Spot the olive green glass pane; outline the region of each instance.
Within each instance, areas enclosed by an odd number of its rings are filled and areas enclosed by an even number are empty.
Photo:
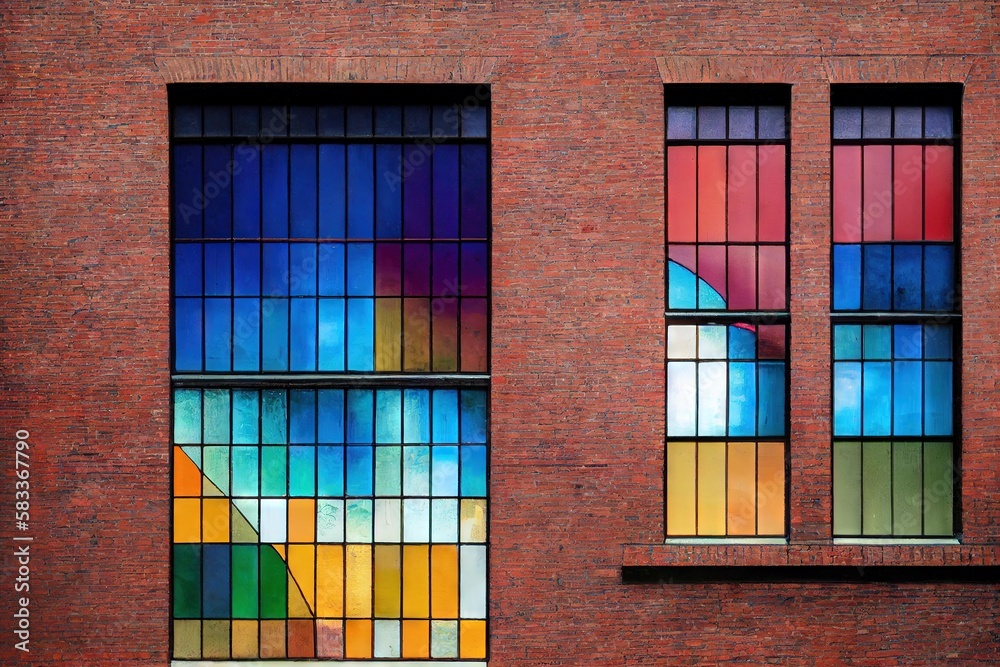
[[[893,507],[893,535],[919,535],[922,531],[922,442],[894,442],[893,446],[892,467]]]
[[[861,446],[859,442],[835,442],[833,448],[833,525],[834,535],[860,535],[861,531]]]
[[[953,448],[950,442],[929,442],[924,444],[924,534],[929,535],[953,535]]]
[[[862,446],[862,493],[863,519],[862,532],[866,535],[891,535],[892,523],[891,492],[891,445],[887,442],[864,442]]]

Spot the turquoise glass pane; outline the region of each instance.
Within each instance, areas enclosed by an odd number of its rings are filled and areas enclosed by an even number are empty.
[[[201,422],[201,391],[196,389],[175,389],[174,394],[174,442],[180,444],[201,443],[202,439]]]
[[[730,362],[729,367],[729,436],[753,436],[756,432],[756,410],[757,406],[756,381],[756,364],[749,362]]]
[[[287,399],[285,390],[265,390],[261,392],[262,410],[262,443],[267,444],[287,444],[287,412],[286,403]]]
[[[834,333],[834,359],[839,360],[852,360],[861,358],[861,325],[836,325],[833,327]]]
[[[462,390],[461,395],[461,443],[486,443],[486,392],[477,390]]]
[[[289,443],[316,443],[316,392],[309,390],[290,390],[289,395],[289,406],[290,410],[289,421]]]
[[[833,369],[834,373],[834,394],[833,398],[834,416],[834,436],[856,436],[861,434],[861,364],[857,362],[836,362]]]
[[[401,460],[402,448],[397,446],[378,446],[375,452],[375,495],[384,496],[399,496],[401,492]]]
[[[344,441],[344,390],[328,389],[317,391],[318,407],[318,443],[340,443]]]
[[[432,420],[432,432],[433,442],[440,443],[459,443],[458,432],[458,390],[434,390],[432,398],[433,413]]]
[[[257,391],[235,390],[232,393],[233,419],[233,443],[244,444],[255,444],[259,442],[259,395]]]
[[[286,496],[288,474],[287,465],[287,448],[280,446],[263,446],[261,450],[261,495],[266,496]]]
[[[347,443],[373,443],[373,392],[369,390],[348,390],[347,395],[347,418],[346,439]]]
[[[373,446],[348,446],[346,463],[347,473],[347,495],[356,496],[372,496],[373,488]]]
[[[921,361],[898,361],[893,364],[894,371],[893,378],[893,435],[901,436],[910,435],[920,435],[922,431],[922,402],[921,398],[922,384]]]
[[[232,447],[232,496],[256,497],[259,492],[258,484],[259,476],[259,455],[257,447]]]
[[[833,310],[857,310],[861,308],[861,245],[841,245],[833,246]]]
[[[202,470],[212,483],[225,495],[230,495],[230,448],[226,446],[205,446],[203,450]]]
[[[758,366],[758,385],[759,397],[758,420],[758,436],[783,436],[785,432],[785,362],[760,362]]]
[[[344,448],[340,446],[326,446],[320,445],[317,449],[318,465],[317,463],[318,491],[318,496],[342,496],[344,492]]]
[[[463,445],[461,453],[461,495],[468,497],[485,497],[487,492],[486,447],[479,445]]]
[[[924,400],[925,434],[931,436],[952,435],[953,394],[952,381],[952,363],[943,361],[927,361],[924,366]]]
[[[230,394],[228,390],[205,389],[203,393],[204,409],[204,443],[230,443]]]
[[[315,487],[316,477],[315,460],[316,448],[312,446],[291,446],[289,450],[289,496],[307,497],[315,495]]]
[[[376,394],[375,425],[375,442],[382,443],[397,443],[402,441],[402,390],[378,390]]]
[[[891,358],[891,334],[892,328],[888,325],[865,325],[863,328],[863,347],[864,359],[869,360],[886,360]]]
[[[697,308],[697,299],[696,277],[692,272],[676,263],[671,261],[668,265],[668,308],[693,310]]]
[[[863,367],[863,435],[868,436],[890,435],[892,385],[891,380],[891,364],[887,362],[864,362]]]
[[[403,451],[403,494],[417,496],[430,494],[430,447],[424,446],[404,446]]]
[[[435,496],[458,496],[459,480],[458,446],[434,446],[431,453],[432,461],[432,479],[431,493]]]
[[[408,389],[403,392],[403,443],[430,443],[430,390]]]
[[[698,326],[698,358],[703,359],[725,359],[727,354],[727,341],[726,337],[727,327],[714,325]]]

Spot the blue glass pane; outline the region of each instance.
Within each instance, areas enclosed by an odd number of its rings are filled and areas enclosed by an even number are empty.
[[[755,139],[756,111],[755,107],[749,106],[735,106],[729,108],[729,137],[736,139]]]
[[[896,245],[894,249],[893,294],[893,307],[898,310],[905,310],[916,311],[921,309],[922,263],[922,247],[915,245]]]
[[[894,138],[921,138],[922,134],[922,107],[896,107],[894,110]]]
[[[756,414],[757,410],[756,391],[756,364],[749,362],[730,362],[729,367],[729,425],[728,434],[732,436],[754,436],[756,431]]]
[[[204,544],[203,549],[203,618],[230,619],[230,546],[221,544]]]
[[[486,497],[486,447],[479,445],[474,446],[464,445],[461,448],[461,495],[468,497]]]
[[[671,261],[668,265],[668,308],[675,309],[688,309],[693,310],[697,308],[696,295],[696,277],[692,272],[676,263]]]
[[[754,332],[746,328],[734,326],[729,326],[728,329],[729,338],[728,343],[728,356],[732,359],[754,359],[756,356],[756,336]]]
[[[921,325],[898,324],[893,326],[894,341],[893,346],[894,357],[898,359],[920,359],[922,355],[922,329]]]
[[[261,491],[263,496],[284,496],[287,491],[287,447],[262,447],[261,452]]]
[[[202,191],[202,150],[200,146],[179,145],[174,147],[173,159],[174,175],[174,233],[176,238],[202,238],[204,197]]]
[[[459,146],[451,146],[439,145],[434,149],[433,164],[433,234],[435,238],[458,238],[459,234]]]
[[[834,325],[834,359],[838,360],[857,359],[861,358],[861,325]]]
[[[374,132],[375,136],[400,136],[402,127],[402,108],[399,106],[376,106],[374,109]]]
[[[312,446],[294,446],[289,448],[289,495],[293,496],[306,497],[315,495],[315,483],[316,479],[315,460],[316,448]]]
[[[924,296],[925,302],[924,309],[934,311],[949,311],[955,308],[954,249],[952,245],[929,245],[924,247],[925,271]]]
[[[758,138],[763,139],[784,139],[786,134],[786,109],[782,106],[760,106],[758,112],[759,116],[758,133]]]
[[[463,237],[480,238],[485,238],[487,234],[487,151],[486,146],[472,145],[461,147],[461,233]]]
[[[209,145],[204,147],[205,173],[204,194],[205,202],[204,225],[206,238],[229,238],[232,234],[232,195],[231,191],[232,177],[229,164],[232,154],[231,146]]]
[[[475,105],[466,105],[462,107],[461,114],[461,132],[463,137],[473,137],[482,138],[487,136],[488,126],[488,117],[486,107],[473,103]]]
[[[696,107],[678,107],[672,106],[668,108],[667,139],[694,139],[696,136],[695,131]]]
[[[374,243],[348,243],[347,248],[347,294],[353,296],[369,296],[374,294],[374,266],[373,253]]]
[[[267,238],[288,238],[288,173],[289,165],[288,146],[271,144],[262,147],[262,217],[263,236]]]
[[[311,238],[317,235],[317,148],[313,145],[296,144],[291,147],[291,161],[290,232],[292,238]]]
[[[402,439],[402,413],[402,394],[401,390],[380,390],[376,392],[375,429],[375,443],[399,443]]]
[[[924,330],[924,357],[930,359],[951,359],[953,347],[952,336],[952,328],[948,326],[925,325]]]
[[[259,396],[257,391],[235,390],[232,393],[232,404],[233,412],[232,423],[234,443],[255,444],[259,442]]]
[[[698,137],[702,139],[724,139],[726,136],[726,107],[698,107]]]
[[[373,495],[373,448],[369,445],[364,446],[347,446],[347,473],[347,495],[354,496],[360,496]]]
[[[328,106],[320,106],[317,110],[317,118],[318,132],[320,136],[344,136],[345,128],[345,108],[341,105],[332,105]]]
[[[236,105],[233,109],[233,134],[236,136],[257,136],[260,132],[260,112],[259,107],[250,105]]]
[[[861,308],[861,245],[833,245],[833,274],[834,278],[833,293],[833,309],[838,310],[857,310]]]
[[[833,121],[835,139],[856,139],[861,138],[862,121],[861,107],[835,107]]]
[[[347,233],[349,238],[366,239],[373,238],[374,232],[374,147],[370,145],[348,145],[347,150]]]
[[[325,243],[319,245],[318,258],[318,270],[319,294],[325,296],[343,296],[345,292],[345,248],[343,243]]]
[[[314,391],[308,390],[291,390],[289,394],[289,443],[316,443],[316,395]]]
[[[861,364],[857,362],[835,362],[834,367],[834,436],[857,436],[861,434]]]
[[[210,296],[226,296],[231,294],[232,269],[231,264],[231,246],[227,243],[206,243],[204,247],[205,295]]]
[[[459,458],[457,446],[433,446],[431,455],[432,465],[431,495],[438,496],[457,496],[459,491]]]
[[[290,371],[315,371],[317,362],[317,300],[310,298],[291,299],[290,326]]]
[[[891,359],[891,327],[888,325],[865,325],[863,328],[863,355],[865,359]]]
[[[402,149],[400,145],[378,145],[376,149],[375,212],[375,235],[379,238],[400,238],[402,231],[402,180],[407,168],[402,161]]]
[[[403,220],[404,235],[408,238],[428,238],[431,234],[431,197],[432,187],[431,183],[432,171],[429,152],[423,145],[407,146],[404,152],[403,169],[403,199],[404,203]],[[466,175],[466,167],[463,162],[463,179]],[[463,202],[463,216],[465,209],[465,202]]]
[[[175,296],[202,296],[202,243],[179,243],[175,245],[174,258]]]
[[[261,158],[259,148],[246,144],[241,144],[234,149],[233,192],[234,236],[238,238],[259,238],[260,228]]]
[[[953,111],[951,107],[926,107],[925,112],[925,138],[951,138],[953,135]]]
[[[234,303],[233,360],[233,371],[260,371],[260,336],[261,310],[259,298],[235,298]]]
[[[340,443],[344,441],[344,390],[318,390],[318,442],[325,443]]]
[[[287,299],[262,299],[261,306],[262,334],[262,371],[281,371],[288,370],[288,363],[289,305]]]
[[[403,443],[430,443],[430,391],[419,389],[406,389],[403,394]]]
[[[891,364],[887,362],[863,362],[863,436],[881,436],[890,434],[892,385],[891,380]]]
[[[461,443],[486,443],[486,392],[477,390],[462,390],[461,395]]]
[[[287,444],[287,398],[285,390],[264,390],[261,395],[262,407],[261,423],[262,427],[262,444]]]
[[[866,310],[889,310],[892,304],[891,293],[891,280],[892,276],[891,263],[891,246],[883,244],[873,244],[863,246],[864,280],[862,308]]]
[[[289,110],[289,134],[292,136],[316,136],[316,107],[312,106],[291,106]]]
[[[258,496],[259,464],[258,451],[257,447],[232,447],[232,454],[232,492],[234,496]]]
[[[202,107],[195,105],[179,105],[174,108],[173,125],[174,136],[182,136],[186,137],[190,136],[201,137],[202,127]]]
[[[891,107],[885,106],[867,106],[863,108],[863,132],[862,136],[865,138],[889,138],[891,135]]]
[[[231,133],[231,109],[229,106],[217,105],[204,106],[204,136],[229,136]]]
[[[319,232],[320,238],[344,238],[346,229],[346,183],[345,146],[327,144],[319,146],[319,173],[318,196]]]
[[[346,126],[347,136],[371,136],[373,132],[373,111],[371,106],[348,106],[346,110]]]
[[[433,442],[440,443],[459,443],[458,432],[458,390],[437,390],[433,392],[432,403],[433,408],[432,425],[432,434]]]
[[[205,300],[205,370],[212,371],[226,371],[231,370],[230,359],[230,346],[232,317],[230,299],[209,298]]]
[[[373,371],[374,361],[374,299],[347,299],[347,371]]]
[[[238,296],[256,296],[260,294],[260,245],[256,243],[234,243],[234,294]]]
[[[373,392],[369,390],[349,390],[347,394],[347,422],[346,437],[348,443],[373,443]]]
[[[893,392],[893,435],[897,436],[918,435],[922,434],[922,403],[921,399],[922,383],[921,370],[922,364],[918,361],[903,361],[894,363]]]
[[[952,435],[953,392],[952,385],[952,363],[943,361],[929,361],[924,363],[924,390],[925,434],[929,436],[941,436]]]
[[[759,400],[758,423],[758,436],[783,436],[785,432],[785,362],[759,362],[758,367],[758,382]]]
[[[344,337],[345,333],[344,318],[344,299],[320,299],[319,304],[318,338],[319,342],[319,355],[318,370],[323,371],[344,371]]]
[[[317,448],[318,460],[318,496],[339,496],[344,494],[344,448],[340,446],[321,446]]]
[[[202,338],[203,334],[202,311],[202,300],[198,298],[176,298],[175,303],[175,367],[177,371],[195,371],[202,370]]]
[[[263,266],[262,287],[263,295],[272,297],[287,296],[289,287],[288,254],[288,243],[264,243],[263,248]]]
[[[403,132],[404,136],[428,136],[431,132],[431,118],[429,106],[411,105],[404,106],[404,119]]]

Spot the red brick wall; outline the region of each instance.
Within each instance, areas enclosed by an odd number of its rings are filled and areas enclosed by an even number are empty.
[[[0,66],[0,353],[4,524],[0,528],[0,663],[43,665],[165,665],[168,660],[168,199],[166,83],[177,81],[489,81],[493,95],[493,348],[491,532],[491,665],[648,665],[737,662],[807,664],[984,664],[1000,659],[1000,592],[995,584],[621,584],[622,564],[674,562],[677,553],[662,546],[643,562],[624,546],[662,543],[664,368],[663,82],[792,82],[792,403],[791,538],[822,562],[997,562],[1000,522],[998,356],[1000,147],[996,10],[992,2],[881,2],[864,5],[762,2],[397,2],[351,1],[189,3],[29,2],[3,2]],[[963,162],[963,551],[839,550],[829,543],[829,83],[866,82],[965,82]],[[21,427],[31,431],[31,654],[13,651],[13,433]],[[692,550],[690,562],[733,563],[773,558],[738,549]]]

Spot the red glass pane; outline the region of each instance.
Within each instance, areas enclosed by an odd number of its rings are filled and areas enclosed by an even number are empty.
[[[833,150],[833,218],[834,224],[833,237],[835,243],[856,243],[861,241],[861,146],[835,146]]]
[[[487,372],[487,310],[486,299],[474,298],[461,299],[461,330],[460,339],[461,353],[460,370],[464,372]]]
[[[872,145],[864,147],[863,179],[864,183],[863,204],[863,225],[862,240],[866,242],[887,241],[891,240],[892,183],[892,147],[884,145]]]
[[[698,242],[718,242],[725,241],[725,204],[726,182],[726,148],[722,146],[702,146],[698,152]]]
[[[751,310],[756,309],[756,288],[757,284],[756,273],[756,246],[731,246],[728,248],[729,254],[729,274],[728,279],[729,295],[728,308],[732,310]]]
[[[786,359],[786,348],[785,325],[761,325],[757,327],[758,341],[758,357],[761,359]]]
[[[759,204],[758,239],[763,242],[782,242],[786,240],[786,190],[785,145],[766,145],[759,147]]]
[[[756,240],[756,225],[757,149],[753,146],[731,146],[729,150],[728,177],[728,237],[730,241],[738,241],[751,242]]]
[[[952,241],[954,230],[954,197],[953,184],[954,154],[952,146],[926,146],[925,153],[925,239],[933,241]]]
[[[726,247],[721,245],[707,245],[698,247],[698,266],[697,275],[719,293],[723,299],[727,300],[726,279]]]
[[[922,220],[923,170],[923,146],[895,146],[894,151],[893,187],[894,191],[893,208],[893,240],[917,241],[923,238]]]
[[[696,146],[675,146],[668,148],[667,159],[667,221],[668,239],[672,242],[695,242],[696,200]]]
[[[758,256],[759,265],[758,270],[758,297],[760,309],[784,309],[786,305],[786,265],[785,248],[781,246],[760,246]]]

